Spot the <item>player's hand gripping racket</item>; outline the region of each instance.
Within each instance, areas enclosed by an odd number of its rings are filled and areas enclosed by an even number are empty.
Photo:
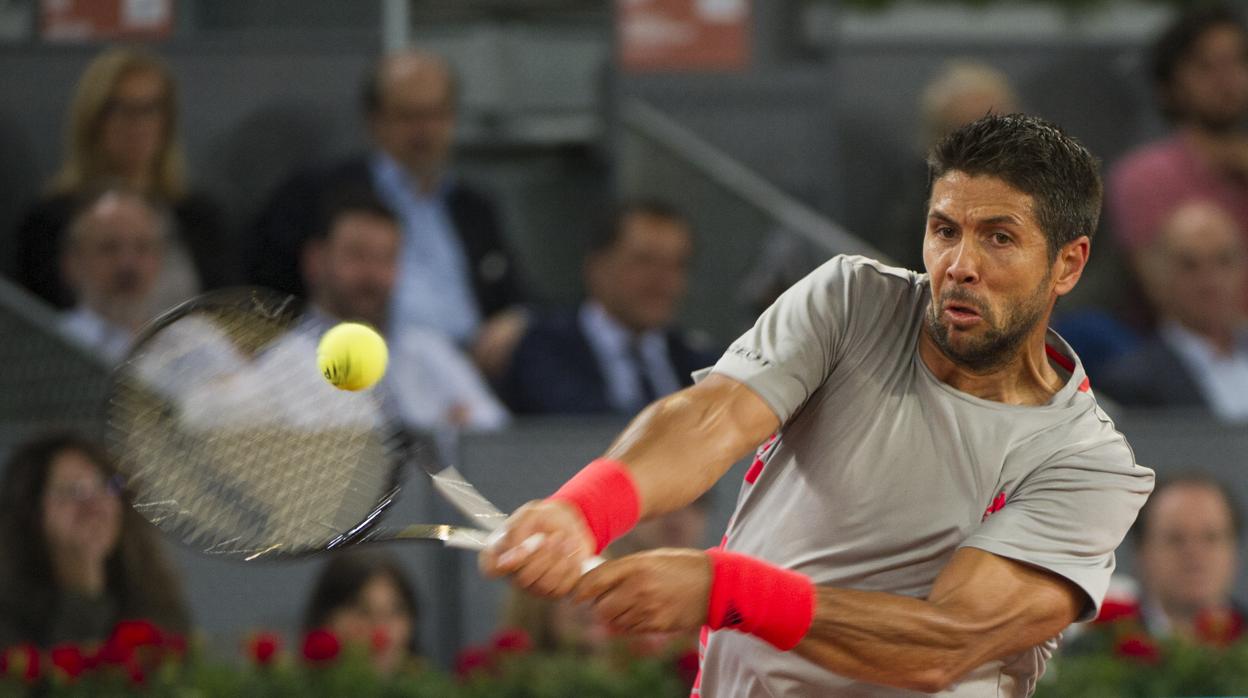
[[[402,539],[440,541],[449,546],[480,550],[506,517],[452,467],[431,473],[436,487],[474,525],[417,524],[395,529],[380,527],[381,515],[397,497],[407,446],[381,386],[364,392],[340,391],[322,379],[316,365],[316,344],[332,323],[305,310],[300,300],[260,288],[217,291],[187,301],[158,318],[141,333],[128,357],[113,373],[105,406],[107,440],[136,510],[175,539],[204,552],[246,560],[305,554],[361,542]]]

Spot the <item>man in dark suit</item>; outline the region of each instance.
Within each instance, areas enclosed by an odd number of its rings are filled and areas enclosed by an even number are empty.
[[[299,251],[311,231],[318,200],[331,191],[339,195],[352,189],[379,199],[397,213],[404,234],[391,318],[400,326],[418,326],[442,331],[463,346],[473,346],[489,331],[491,322],[523,299],[513,256],[507,247],[493,202],[448,172],[456,114],[456,84],[448,64],[439,57],[419,51],[403,51],[384,56],[369,73],[362,88],[363,106],[374,149],[324,170],[298,174],[277,189],[257,220],[247,272],[251,282],[302,295],[304,289],[298,266]]]
[[[1160,479],[1155,490],[1140,512],[1133,530],[1141,592],[1140,615],[1146,630],[1155,637],[1178,636],[1226,644],[1240,638],[1246,629],[1243,610],[1232,597],[1238,563],[1238,545],[1241,533],[1241,513],[1231,492],[1225,484],[1207,475],[1188,471]]]
[[[1157,333],[1134,352],[1119,360],[1094,382],[1097,388],[1128,407],[1200,407],[1227,421],[1248,421],[1248,330],[1240,303],[1248,277],[1248,259],[1237,223],[1220,206],[1200,199],[1181,204],[1167,217],[1156,240],[1144,252],[1139,265],[1142,283],[1159,316]]]
[[[711,365],[716,357],[692,347],[672,325],[678,305],[686,292],[688,266],[693,253],[693,231],[680,213],[664,203],[648,201],[622,205],[600,237],[595,240],[584,267],[588,296],[575,311],[535,314],[512,355],[500,385],[500,394],[516,413],[604,413],[633,414],[653,400],[691,384],[691,371]]]

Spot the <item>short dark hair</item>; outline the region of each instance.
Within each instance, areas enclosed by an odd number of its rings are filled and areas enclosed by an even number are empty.
[[[1173,78],[1180,64],[1189,57],[1195,46],[1206,33],[1215,27],[1226,26],[1235,29],[1248,40],[1248,28],[1242,16],[1228,5],[1220,3],[1197,5],[1180,14],[1161,34],[1152,46],[1149,57],[1149,69],[1162,113],[1167,119],[1174,121],[1182,117],[1182,112],[1169,100],[1168,91],[1173,85]]]
[[[379,57],[372,62],[366,70],[360,84],[360,105],[366,117],[375,117],[382,107],[383,93],[382,82],[387,63],[392,55],[386,54]],[[447,103],[453,107],[458,103],[459,91],[459,79],[453,67],[447,62],[445,68],[448,82],[447,89]]]
[[[399,227],[399,222],[395,212],[374,194],[363,188],[350,187],[329,192],[322,196],[317,205],[312,228],[309,232],[309,239],[322,241],[327,240],[339,220],[350,214],[365,214],[389,221]]]
[[[989,115],[962,127],[941,140],[929,154],[927,162],[929,174],[928,191],[930,197],[933,184],[949,172],[957,171],[972,176],[986,175],[998,178],[1034,199],[1036,219],[1047,238],[1050,260],[1055,259],[1060,247],[1084,235],[1093,236],[1099,221],[1103,192],[1098,160],[1080,143],[1054,124],[1034,116],[1011,114],[1007,115]]]
[[[1138,513],[1135,524],[1131,529],[1132,540],[1138,546],[1146,539],[1151,522],[1154,504],[1163,492],[1177,486],[1194,486],[1205,487],[1215,490],[1224,500],[1230,512],[1232,527],[1236,540],[1240,539],[1242,532],[1242,515],[1237,498],[1226,484],[1210,473],[1200,470],[1185,470],[1167,475],[1158,477],[1153,492]]]
[[[626,220],[635,215],[649,216],[674,221],[691,230],[688,219],[678,208],[669,202],[656,198],[638,198],[623,201],[613,206],[604,221],[599,224],[595,233],[591,238],[588,253],[592,256],[608,251],[619,242]]]
[[[354,603],[367,583],[380,574],[393,582],[412,625],[412,637],[407,649],[413,654],[419,654],[420,608],[416,589],[395,557],[382,550],[338,550],[323,568],[313,587],[304,616],[304,632],[323,627],[334,612]]]

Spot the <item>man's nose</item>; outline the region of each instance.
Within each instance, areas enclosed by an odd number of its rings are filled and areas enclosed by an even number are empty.
[[[946,277],[951,281],[961,284],[970,284],[978,281],[979,258],[977,252],[969,241],[964,239],[951,252],[953,257],[946,271]]]

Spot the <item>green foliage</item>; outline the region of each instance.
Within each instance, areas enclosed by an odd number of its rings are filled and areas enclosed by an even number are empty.
[[[346,695],[373,698],[551,698],[590,696],[605,698],[632,698],[636,696],[683,698],[689,691],[670,658],[644,658],[618,653],[605,657],[588,657],[577,654],[541,654],[524,650],[495,653],[490,662],[463,678],[413,665],[389,677],[377,674],[365,648],[348,646],[335,658],[320,663],[281,653],[263,665],[253,659],[244,666],[205,659],[194,649],[185,654],[162,653],[142,662],[142,679],[137,682],[130,666],[97,665],[74,678],[44,662],[38,679],[28,679],[21,665],[12,664],[0,678],[0,698],[35,695],[51,698],[118,698],[139,694],[156,698],[229,698],[261,695],[274,698],[335,698]]]
[[[982,8],[995,5],[1024,4],[1021,0],[838,0],[843,7],[879,12],[900,4],[920,4],[938,6],[960,5],[976,8]],[[1107,5],[1112,0],[1033,0],[1037,4],[1049,4],[1070,12],[1091,11]],[[1152,4],[1165,4],[1180,8],[1190,5],[1190,0],[1146,0]]]
[[[1177,698],[1187,696],[1248,696],[1248,638],[1238,614],[1231,621],[1199,623],[1197,630],[1199,641],[1174,638],[1158,641],[1147,636],[1137,613],[1132,612],[1116,620],[1093,624],[1073,645],[1070,652],[1055,659],[1041,683],[1036,698]]]

